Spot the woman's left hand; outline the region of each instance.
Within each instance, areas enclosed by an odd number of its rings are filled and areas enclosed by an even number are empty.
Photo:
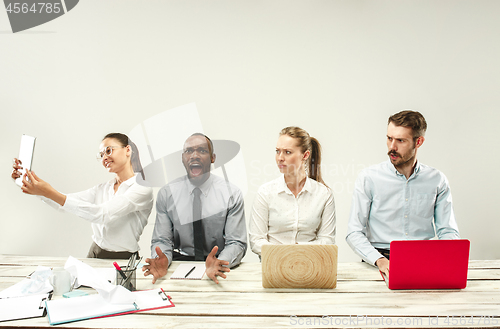
[[[23,185],[21,188],[24,193],[34,195],[38,195],[43,196],[52,200],[57,203],[61,206],[64,206],[66,199],[66,195],[61,193],[56,190],[48,183],[39,178],[34,172],[27,170],[26,169],[26,173],[23,177]]]
[[[51,185],[41,179],[32,171],[27,170],[23,178],[23,185],[21,188],[23,192],[27,194],[36,195],[47,196],[54,190]]]

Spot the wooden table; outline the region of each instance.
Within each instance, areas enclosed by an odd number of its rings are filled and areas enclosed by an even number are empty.
[[[210,328],[263,328],[286,327],[299,328],[322,327],[384,327],[388,328],[415,327],[500,327],[500,261],[470,261],[467,288],[463,290],[415,291],[392,291],[388,289],[375,268],[363,263],[339,263],[338,268],[338,283],[336,289],[326,290],[280,289],[264,289],[261,285],[261,271],[259,263],[244,263],[229,273],[227,280],[221,279],[218,286],[205,276],[204,280],[168,280],[179,263],[173,262],[166,278],[153,285],[150,278],[145,278],[138,272],[137,283],[138,289],[148,289],[161,287],[170,294],[176,307],[161,310],[107,318],[81,321],[57,326],[77,328],[187,328],[199,327]],[[35,270],[37,265],[63,267],[67,258],[14,256],[0,256],[0,291],[18,282]],[[49,327],[47,317],[0,323],[0,326],[21,327]],[[93,267],[111,267],[111,260],[81,259]],[[127,261],[119,261],[120,266]]]

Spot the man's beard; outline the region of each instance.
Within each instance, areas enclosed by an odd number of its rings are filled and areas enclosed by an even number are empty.
[[[400,154],[395,151],[390,151],[388,152],[389,158],[391,155],[395,155],[399,158],[396,158],[396,160],[392,160],[394,159],[390,158],[392,164],[396,167],[401,167],[407,163],[413,160],[415,155],[408,155],[408,157],[406,158]]]

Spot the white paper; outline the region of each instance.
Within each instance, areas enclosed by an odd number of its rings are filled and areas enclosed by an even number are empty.
[[[91,295],[87,296],[52,300],[46,303],[48,317],[51,325],[87,319],[136,310],[136,306],[133,302],[126,304],[113,304],[109,303],[102,298],[101,295]]]
[[[138,310],[143,310],[154,309],[173,305],[169,299],[163,299],[167,295],[160,289],[153,289],[155,290],[137,291],[133,292],[135,298],[135,302]]]
[[[5,299],[0,299],[0,322],[2,321],[39,317],[43,316],[45,308],[45,304],[44,299],[48,299],[48,294],[40,294],[38,295],[32,295],[21,297],[17,297]]]
[[[131,293],[134,297],[136,303],[128,304],[110,304],[98,295],[94,295],[65,299],[51,300],[46,303],[48,317],[51,325],[110,315],[117,315],[123,313],[145,310],[149,310],[174,306],[161,289],[153,289],[155,290],[137,291]]]
[[[54,289],[50,284],[48,279],[52,272],[52,270],[48,267],[38,266],[35,272],[31,275],[29,279],[25,279],[18,283],[0,292],[0,298],[8,298],[25,296],[30,295],[48,293]]]
[[[116,276],[117,272],[115,268],[114,267],[111,267],[107,268],[95,268],[96,271],[99,276],[112,284],[116,284]]]
[[[124,287],[119,285],[114,285],[110,283],[99,274],[95,269],[71,256],[70,255],[64,267],[67,271],[71,273],[73,277],[76,277],[79,285],[85,285],[94,288],[105,301],[112,304],[130,304],[134,302],[134,298],[132,293]]]
[[[171,276],[170,279],[180,279],[201,280],[203,277],[205,273],[206,269],[205,264],[201,263],[192,264],[186,263],[184,264],[180,264]]]

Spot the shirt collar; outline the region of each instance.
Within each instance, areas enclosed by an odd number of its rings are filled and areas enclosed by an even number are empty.
[[[127,186],[131,186],[132,184],[136,183],[137,175],[139,174],[135,174],[135,175],[125,181],[121,183],[121,185],[123,184]],[[115,182],[116,184],[117,182],[116,176],[115,178],[111,180],[112,187],[113,185],[114,187]]]
[[[293,194],[290,190],[286,184],[284,177],[282,174],[278,182],[277,188],[277,192],[278,194],[284,192],[288,194],[293,195]],[[310,178],[308,177],[306,177],[306,181],[302,189],[299,193],[300,194],[304,192],[312,190],[311,189],[311,185]]]
[[[417,159],[414,171],[414,175],[417,175],[419,173],[420,169],[420,163]]]
[[[192,184],[187,175],[186,178],[188,186],[188,190],[190,194],[192,194],[195,188],[199,188],[204,196],[207,196],[209,191],[212,184],[212,175],[209,176],[209,177],[202,185],[198,186]]]
[[[405,176],[399,172],[391,162],[390,160],[387,160],[387,162],[391,171],[392,171],[398,176]],[[411,177],[418,174],[420,170],[420,163],[417,159],[414,170],[411,176],[409,177]]]

